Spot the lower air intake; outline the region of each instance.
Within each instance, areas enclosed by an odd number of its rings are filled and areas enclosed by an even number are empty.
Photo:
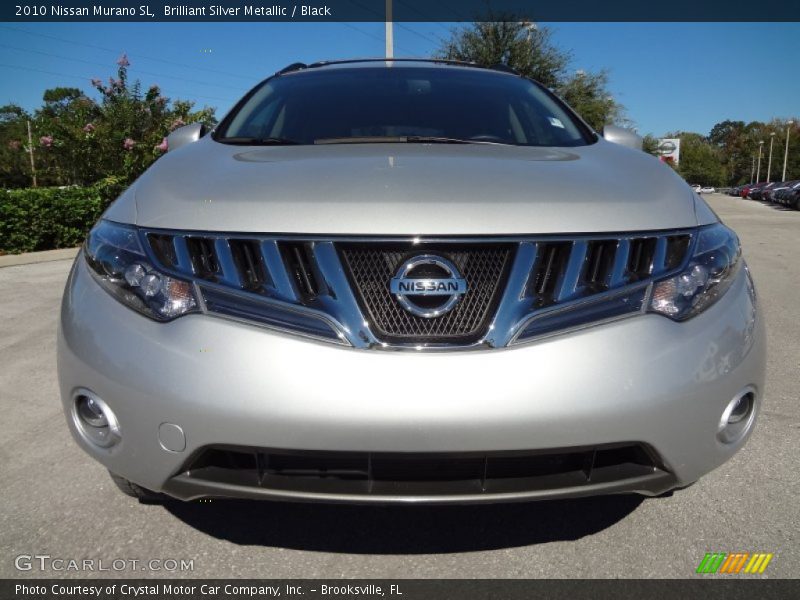
[[[477,495],[576,489],[593,484],[609,484],[650,477],[669,477],[652,450],[641,444],[612,444],[595,447],[553,450],[480,453],[392,453],[291,451],[236,447],[210,447],[203,450],[177,477],[210,487],[233,486],[302,493],[347,495],[396,496]]]

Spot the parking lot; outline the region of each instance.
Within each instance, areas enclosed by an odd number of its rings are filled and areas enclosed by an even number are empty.
[[[770,552],[776,554],[764,576],[796,578],[800,564],[800,478],[798,472],[800,421],[800,212],[717,194],[708,197],[713,207],[741,236],[745,256],[755,277],[769,335],[768,386],[759,424],[745,451],[695,485],[666,498],[653,499],[625,496],[555,502],[467,507],[368,507],[233,501],[145,506],[119,493],[103,468],[78,449],[67,431],[58,397],[55,370],[55,335],[58,307],[70,260],[0,268],[0,486],[3,508],[0,518],[0,577],[85,576],[93,573],[16,570],[14,557],[23,554],[69,559],[192,560],[194,570],[175,573],[164,571],[141,572],[141,566],[93,575],[121,576],[248,577],[288,578],[297,577],[511,577],[691,577],[706,552]]]

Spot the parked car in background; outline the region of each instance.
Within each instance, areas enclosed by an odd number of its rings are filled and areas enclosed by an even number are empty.
[[[766,182],[757,182],[746,187],[743,193],[743,197],[751,199],[754,199],[753,196],[754,193],[761,188],[766,185]]]
[[[716,191],[717,190],[713,187],[709,186],[705,186],[700,188],[700,193],[715,193]]]
[[[695,193],[701,193],[702,187],[703,186],[697,185],[691,185],[692,188]]]
[[[775,191],[775,199],[774,201],[785,206],[792,206],[792,208],[797,208],[792,205],[792,200],[797,197],[797,194],[800,193],[800,180],[796,180],[794,181],[790,181],[779,189]]]
[[[774,202],[778,201],[777,200],[775,194],[779,191],[786,190],[791,182],[774,182],[774,184],[768,188],[767,187],[762,195],[762,201]]]
[[[775,183],[764,182],[752,188],[749,193],[749,198],[755,200],[759,201],[763,199],[765,191],[769,189],[775,185]]]
[[[799,184],[786,194],[783,203],[788,206],[796,210],[800,210],[800,184]]]

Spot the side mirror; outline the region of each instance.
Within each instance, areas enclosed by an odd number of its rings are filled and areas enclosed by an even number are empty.
[[[643,138],[637,134],[632,130],[612,125],[604,126],[603,133],[604,140],[634,149],[641,150],[643,149]]]
[[[169,134],[167,138],[168,151],[174,150],[180,147],[194,142],[200,139],[206,133],[204,124],[198,122],[180,127]]]

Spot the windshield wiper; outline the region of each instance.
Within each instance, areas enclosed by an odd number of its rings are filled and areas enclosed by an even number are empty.
[[[404,143],[408,140],[406,137],[396,136],[352,136],[348,137],[341,137],[319,138],[314,140],[314,144],[318,144],[322,145],[327,144],[348,144],[371,143]]]
[[[301,143],[298,141],[286,138],[274,137],[261,138],[255,137],[225,137],[218,140],[223,143],[242,145],[297,145]]]
[[[450,144],[479,144],[502,145],[515,145],[507,142],[479,139],[471,139],[455,138],[435,136],[408,136],[405,140],[409,143],[427,143]]]
[[[314,140],[314,144],[348,144],[371,143],[423,143],[446,144],[499,144],[508,145],[501,142],[488,141],[484,140],[475,140],[437,136],[424,136],[415,135],[411,136],[363,136],[343,137],[321,138]]]

